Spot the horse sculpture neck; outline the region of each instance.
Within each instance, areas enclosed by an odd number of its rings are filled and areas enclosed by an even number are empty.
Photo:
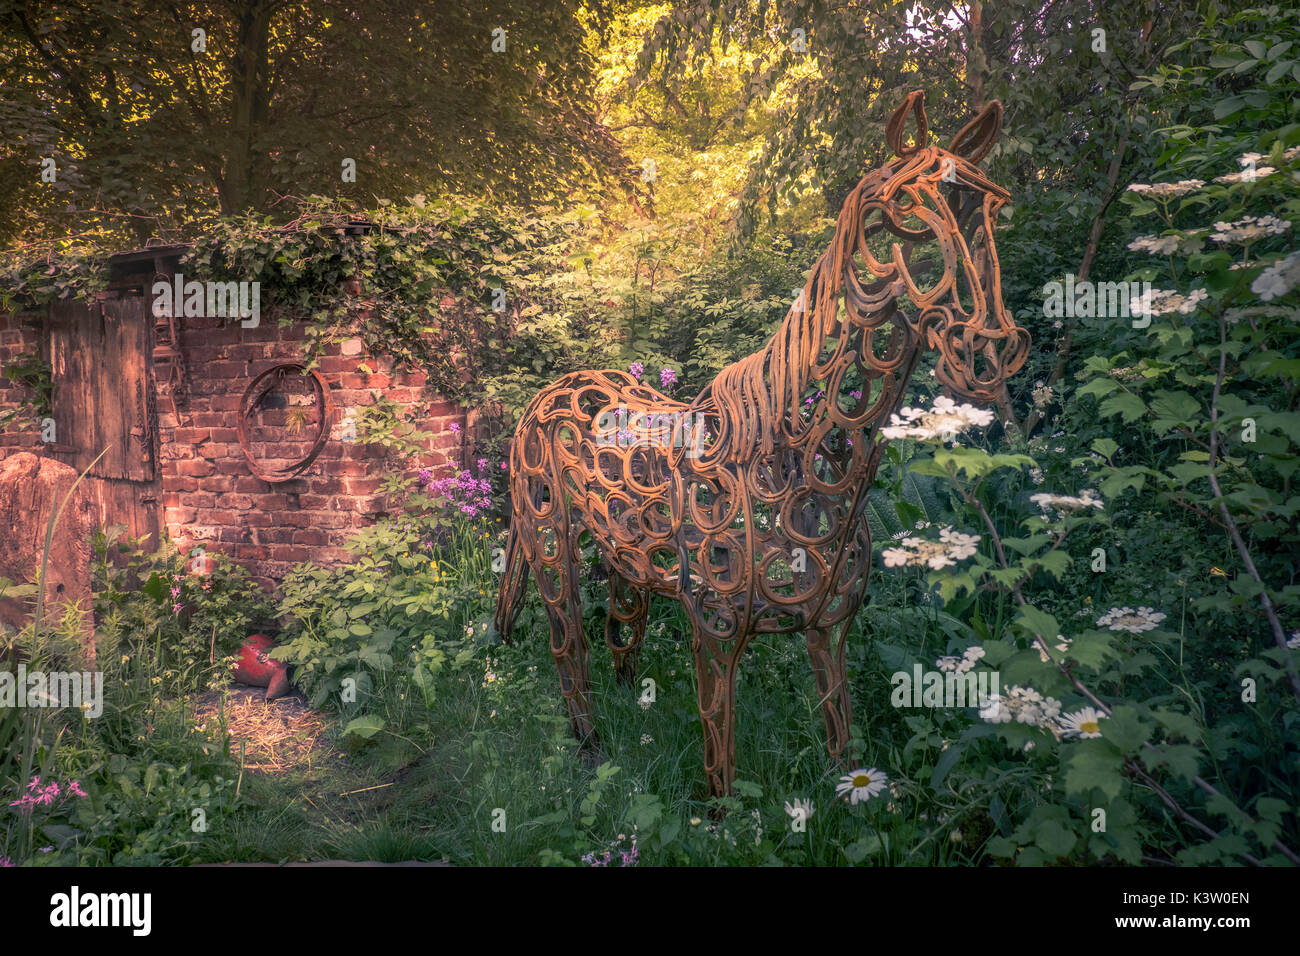
[[[710,402],[717,412],[721,434],[708,455],[734,464],[771,455],[781,447],[803,446],[809,455],[820,455],[838,463],[844,473],[866,460],[862,441],[855,450],[851,433],[862,433],[895,409],[919,357],[922,341],[915,327],[901,317],[896,301],[902,290],[902,281],[878,282],[866,290],[851,278],[855,248],[867,209],[884,204],[883,191],[891,168],[885,167],[865,179],[848,197],[840,214],[832,241],[813,269],[798,300],[765,348],[723,369],[699,397],[696,406]],[[858,397],[846,407],[847,378],[856,365],[859,372]]]

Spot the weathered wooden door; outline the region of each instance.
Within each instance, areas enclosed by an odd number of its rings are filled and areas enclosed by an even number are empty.
[[[54,456],[81,471],[89,469],[86,481],[90,483],[101,526],[124,524],[130,537],[151,536],[145,546],[151,549],[158,545],[160,525],[157,419],[152,368],[153,325],[144,296],[128,295],[91,307],[73,301],[52,304],[47,348],[53,381],[52,412],[56,430]]]

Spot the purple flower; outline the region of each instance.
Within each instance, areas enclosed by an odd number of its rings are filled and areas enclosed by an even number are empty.
[[[449,426],[450,431],[455,434],[459,435],[462,430],[462,426],[457,422],[452,422]]]
[[[9,857],[0,856],[0,868],[9,868],[15,866],[12,862]]]
[[[667,389],[676,383],[677,379],[676,373],[670,368],[665,367],[661,370],[660,375],[661,387]]]
[[[487,459],[483,458],[477,459],[477,466],[480,471],[484,471],[488,469],[488,464]]]
[[[428,468],[421,468],[418,473],[418,481],[420,485],[428,485],[432,479],[432,471]]]
[[[629,370],[633,377],[639,381],[644,373],[644,365],[639,361],[634,361],[629,365]]]

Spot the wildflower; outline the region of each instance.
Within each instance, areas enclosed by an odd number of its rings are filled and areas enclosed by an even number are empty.
[[[449,430],[454,434],[459,435],[462,430],[462,426],[457,422],[453,422],[449,424]]]
[[[979,712],[981,718],[992,723],[1007,723],[1012,721],[1055,731],[1055,720],[1061,709],[1060,702],[1053,697],[1045,697],[1031,687],[1017,686],[1009,687],[1006,695],[990,694]]]
[[[183,608],[183,604],[179,603],[175,603],[173,606],[173,613],[179,614]]]
[[[654,741],[653,737],[650,734],[646,733],[641,735],[640,740],[641,745],[645,746],[653,743]]]
[[[1040,468],[1035,467],[1030,469],[1029,470],[1029,475],[1034,485],[1041,485],[1045,480],[1045,476],[1043,472]]]
[[[885,549],[881,554],[886,567],[898,567],[911,565],[926,566],[936,570],[954,564],[975,554],[980,536],[956,532],[949,528],[943,528],[940,533],[940,541],[936,542],[921,537],[906,537],[901,542],[901,547]]]
[[[785,812],[792,818],[798,820],[807,820],[814,814],[815,808],[810,799],[804,798],[797,798],[792,801],[786,802],[784,806]]]
[[[1293,631],[1286,642],[1286,647],[1289,649],[1300,649],[1300,629]]]
[[[1273,175],[1276,171],[1273,167],[1265,166],[1261,166],[1254,168],[1247,168],[1238,172],[1216,177],[1214,182],[1222,184],[1235,184],[1245,182],[1253,182],[1257,179]]]
[[[1083,738],[1098,738],[1102,736],[1099,729],[1099,722],[1106,716],[1093,707],[1085,707],[1076,712],[1062,716],[1059,721],[1062,731],[1068,736],[1077,736]]]
[[[957,405],[953,400],[945,396],[939,396],[930,410],[905,407],[901,410],[901,415],[891,415],[891,425],[880,430],[882,436],[890,439],[913,438],[924,441],[934,439],[951,440],[961,431],[971,427],[985,427],[993,422],[993,411],[978,409],[968,404]]]
[[[1176,311],[1186,315],[1195,309],[1195,301],[1188,308],[1188,298],[1172,290],[1152,290],[1131,298],[1129,306],[1131,314],[1135,316],[1153,316],[1169,314]],[[1205,298],[1203,294],[1196,301]]]
[[[1071,639],[1058,634],[1056,639],[1059,643],[1055,644],[1054,649],[1059,652],[1063,653],[1068,652]],[[1035,641],[1034,646],[1038,651],[1040,659],[1043,663],[1047,663],[1052,659],[1045,649],[1041,641]]]
[[[644,365],[639,361],[633,361],[629,367],[629,371],[632,376],[639,381],[644,373]]]
[[[702,822],[701,818],[697,817],[693,817],[689,819],[690,826],[698,826]]]
[[[1210,239],[1221,244],[1241,242],[1249,242],[1272,235],[1280,235],[1293,227],[1291,223],[1270,215],[1265,215],[1260,217],[1248,216],[1233,222],[1218,222],[1214,224],[1215,233]]]
[[[1063,322],[1060,320],[1055,320],[1052,324],[1052,329],[1059,330],[1063,328]]]
[[[879,794],[885,787],[888,781],[887,775],[873,767],[855,770],[841,778],[836,788],[836,794],[850,800],[851,804],[855,805]]]
[[[1252,283],[1251,288],[1265,302],[1284,295],[1300,284],[1300,250],[1297,250],[1264,270]]]
[[[1079,496],[1059,495],[1044,493],[1032,495],[1029,499],[1045,513],[1052,509],[1061,512],[1080,510],[1090,507],[1100,509],[1104,509],[1104,503],[1093,489],[1085,489]]]
[[[1178,249],[1180,238],[1176,235],[1157,236],[1153,235],[1146,235],[1138,237],[1128,244],[1127,248],[1134,251],[1145,251],[1155,255],[1170,255]]]
[[[1204,181],[1197,179],[1191,179],[1170,183],[1146,184],[1132,184],[1127,187],[1127,191],[1132,191],[1141,196],[1148,196],[1159,199],[1170,199],[1179,197],[1195,191],[1205,185]]]
[[[660,376],[661,388],[666,389],[671,388],[677,381],[676,373],[673,369],[665,367],[661,369]]]
[[[1136,610],[1126,607],[1113,608],[1097,619],[1096,624],[1108,628],[1113,631],[1125,631],[1137,634],[1157,628],[1167,615],[1144,605]]]
[[[170,589],[170,593],[173,598],[179,597],[181,592],[181,588],[178,584]]]
[[[14,865],[10,858],[5,856],[0,856],[0,868],[10,868],[14,866]]]
[[[477,466],[480,471],[486,471],[488,466],[487,459],[483,458],[477,459]]]

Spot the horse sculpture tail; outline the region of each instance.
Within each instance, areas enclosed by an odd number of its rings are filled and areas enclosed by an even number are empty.
[[[505,639],[509,638],[515,622],[522,607],[522,598],[529,574],[529,567],[523,556],[521,540],[513,523],[507,539],[504,573],[494,616],[495,623],[499,634]]]

